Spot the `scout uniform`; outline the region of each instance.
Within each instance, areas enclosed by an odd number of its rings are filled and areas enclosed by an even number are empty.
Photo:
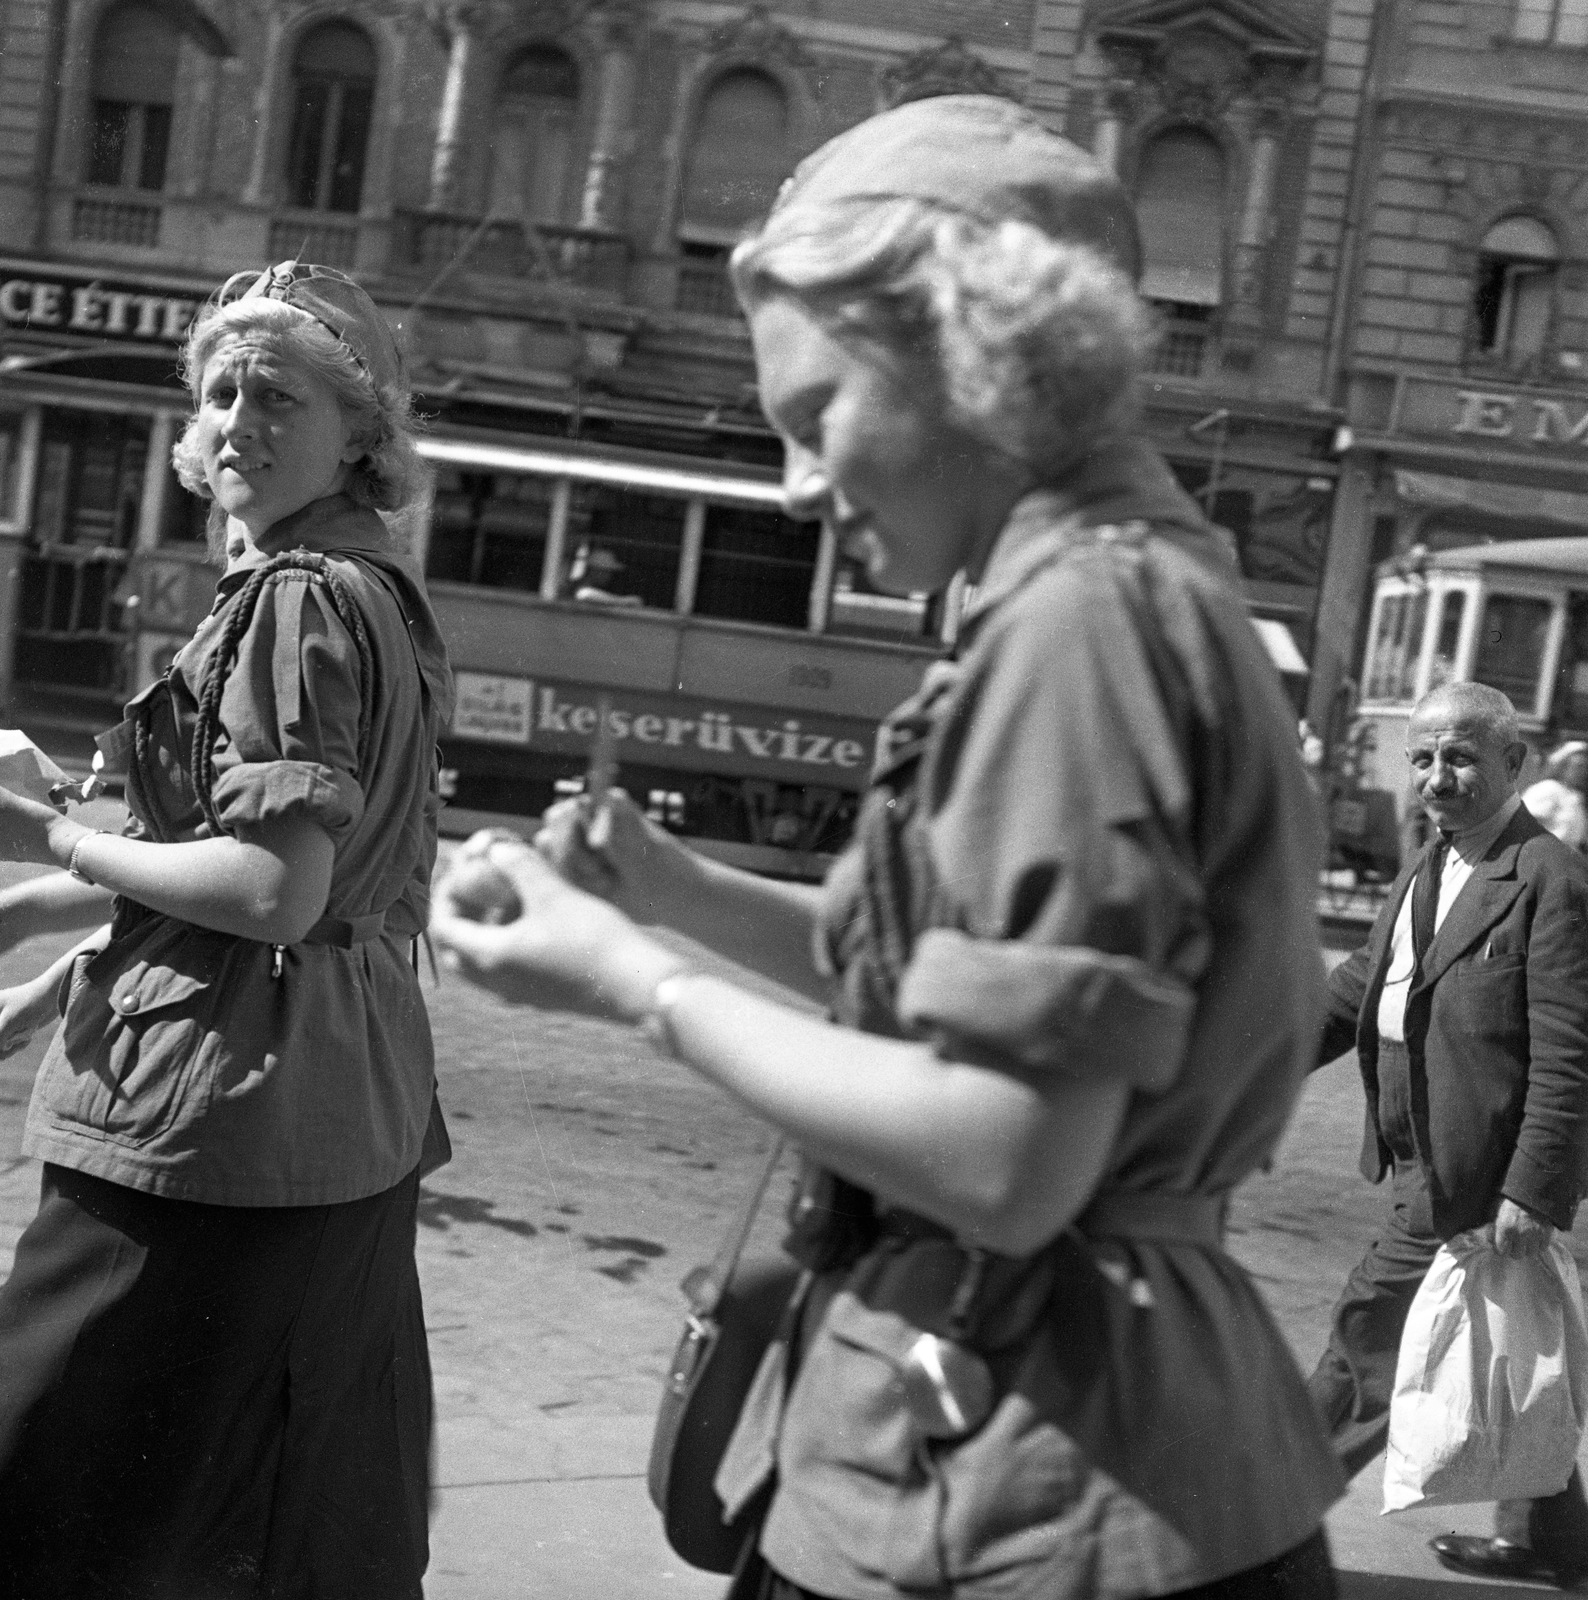
[[[63,1023],[38,1074],[23,1149],[46,1162],[43,1201],[0,1305],[0,1363],[16,1358],[0,1386],[0,1577],[24,1574],[37,1594],[252,1593],[262,1576],[285,1589],[417,1600],[426,1554],[429,1375],[413,1247],[418,1168],[435,1090],[432,1042],[412,954],[425,923],[436,836],[435,739],[452,701],[446,655],[414,561],[391,551],[379,516],[339,494],[310,504],[269,530],[272,549],[309,552],[305,564],[266,577],[225,679],[209,803],[225,831],[296,814],[314,819],[336,847],[326,913],[301,944],[281,948],[212,931],[118,898],[107,948],[80,956],[63,990]],[[133,836],[184,842],[213,834],[190,773],[199,695],[251,567],[224,576],[215,608],[162,680],[131,704],[122,744],[144,730],[129,788]],[[61,1254],[60,1236],[82,1233],[84,1214],[111,1230]],[[62,1276],[99,1250],[103,1278],[83,1285]]]
[[[1282,695],[1230,584],[1211,531],[1148,448],[1124,443],[1096,454],[1076,479],[1022,499],[994,546],[966,617],[959,650],[885,726],[885,750],[853,845],[830,874],[821,921],[839,1020],[872,1032],[936,1040],[947,1055],[1125,1084],[1133,1090],[1100,1192],[1072,1230],[1028,1261],[978,1257],[925,1219],[883,1208],[817,1264],[791,1367],[777,1349],[763,1368],[717,1482],[730,1515],[776,1474],[760,1551],[775,1573],[814,1595],[871,1600],[917,1591],[980,1600],[1098,1600],[1173,1593],[1263,1565],[1312,1540],[1343,1483],[1287,1346],[1247,1276],[1219,1246],[1228,1193],[1271,1155],[1309,1065],[1320,1014],[1322,976],[1311,891],[1322,841]],[[925,1437],[910,1398],[912,1355],[924,1331],[975,1354],[993,1380],[983,1415]]]

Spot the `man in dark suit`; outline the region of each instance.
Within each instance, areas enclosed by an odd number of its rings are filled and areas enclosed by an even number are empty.
[[[1570,1230],[1583,1184],[1588,1121],[1588,863],[1546,832],[1521,805],[1515,787],[1526,752],[1511,703],[1495,689],[1463,682],[1435,690],[1414,708],[1407,735],[1413,788],[1437,832],[1397,881],[1365,945],[1334,971],[1320,1062],[1355,1047],[1367,1095],[1362,1173],[1374,1182],[1393,1172],[1392,1203],[1382,1230],[1352,1274],[1335,1309],[1329,1344],[1308,1384],[1342,1461],[1355,1474],[1384,1447],[1400,1337],[1410,1304],[1442,1240],[1490,1224],[1496,1248],[1515,1257],[1544,1252],[1557,1229]],[[1562,1493],[1536,1501],[1500,1503],[1494,1539],[1448,1534],[1431,1542],[1441,1563],[1466,1574],[1573,1585],[1588,1576],[1588,1505],[1576,1470]]]

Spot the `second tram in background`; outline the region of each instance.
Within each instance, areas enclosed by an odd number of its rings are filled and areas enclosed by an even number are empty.
[[[1335,798],[1332,819],[1336,848],[1348,863],[1382,875],[1394,871],[1418,819],[1410,795],[1404,751],[1410,709],[1421,696],[1449,680],[1474,680],[1502,690],[1515,704],[1531,752],[1523,782],[1536,777],[1539,760],[1565,738],[1588,736],[1588,537],[1567,537],[1493,543],[1405,557],[1382,568],[1375,589],[1356,719],[1347,752],[1348,786]]]

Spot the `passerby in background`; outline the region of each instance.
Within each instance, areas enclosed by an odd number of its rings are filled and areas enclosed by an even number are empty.
[[[1366,1095],[1362,1173],[1373,1182],[1392,1174],[1388,1216],[1335,1307],[1329,1344],[1308,1384],[1348,1472],[1361,1471],[1384,1447],[1401,1333],[1413,1298],[1442,1241],[1472,1228],[1492,1227],[1494,1248],[1518,1257],[1542,1252],[1556,1229],[1570,1229],[1583,1186],[1588,1087],[1588,863],[1549,834],[1521,803],[1515,787],[1526,754],[1511,702],[1496,689],[1461,682],[1436,689],[1412,710],[1407,745],[1413,788],[1435,831],[1428,845],[1399,875],[1365,945],[1334,970],[1320,1062],[1356,1048]],[[1588,1575],[1588,1508],[1577,1472],[1562,1493],[1544,1500],[1501,1504],[1494,1539],[1451,1534],[1432,1541],[1441,1563],[1467,1574],[1570,1584]]]
[[[380,311],[349,278],[328,269],[288,263],[232,282],[197,319],[184,356],[195,412],[174,456],[185,485],[213,497],[246,534],[210,617],[107,743],[125,756],[131,823],[117,838],[0,791],[0,850],[9,859],[61,865],[115,895],[112,921],[36,981],[0,995],[0,1036],[11,1046],[63,1007],[62,1024],[38,1074],[23,1149],[44,1161],[41,1202],[0,1296],[0,1587],[6,1594],[83,1598],[306,1595],[417,1600],[426,1559],[431,1402],[424,1328],[413,1255],[418,1169],[434,1098],[433,1054],[411,948],[426,919],[435,840],[434,740],[450,703],[450,672],[418,570],[379,517],[423,490],[399,353]]]
[[[1323,981],[1314,917],[1319,822],[1296,751],[1295,719],[1241,605],[1227,558],[1202,515],[1135,431],[1135,380],[1150,334],[1130,279],[1138,254],[1130,205],[1111,174],[1007,101],[956,96],[911,104],[864,123],[806,160],[732,268],[750,320],[764,406],[786,445],[785,496],[795,517],[823,517],[886,591],[939,591],[963,568],[977,585],[956,650],[884,724],[880,762],[852,844],[820,891],[752,877],[696,858],[617,796],[604,799],[610,848],[589,849],[586,803],[553,811],[544,852],[615,904],[573,887],[536,851],[497,842],[489,853],[513,878],[525,914],[502,928],[462,920],[440,884],[434,932],[452,964],[509,998],[642,1022],[670,1051],[789,1135],[809,1161],[794,1248],[817,1275],[800,1317],[792,1388],[775,1362],[764,1368],[717,1480],[730,1510],[777,1482],[759,1549],[736,1594],[869,1600],[915,1593],[1025,1600],[1121,1596],[1326,1597],[1334,1588],[1321,1519],[1342,1483],[1290,1354],[1254,1287],[1220,1245],[1225,1198],[1273,1150],[1312,1055]],[[692,970],[631,920],[664,921],[832,1006],[826,1023]]]
[[[1544,776],[1523,792],[1523,803],[1551,834],[1578,852],[1588,852],[1588,742],[1570,739],[1558,746],[1544,763]]]

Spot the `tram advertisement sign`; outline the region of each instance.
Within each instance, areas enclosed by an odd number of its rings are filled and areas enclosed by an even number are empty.
[[[621,689],[543,677],[532,679],[461,671],[456,674],[457,701],[450,727],[452,737],[571,755],[586,755],[597,732],[601,697],[608,698],[609,729],[619,759],[697,770],[852,788],[862,787],[869,771],[876,724],[862,719],[837,717],[690,696]]]

